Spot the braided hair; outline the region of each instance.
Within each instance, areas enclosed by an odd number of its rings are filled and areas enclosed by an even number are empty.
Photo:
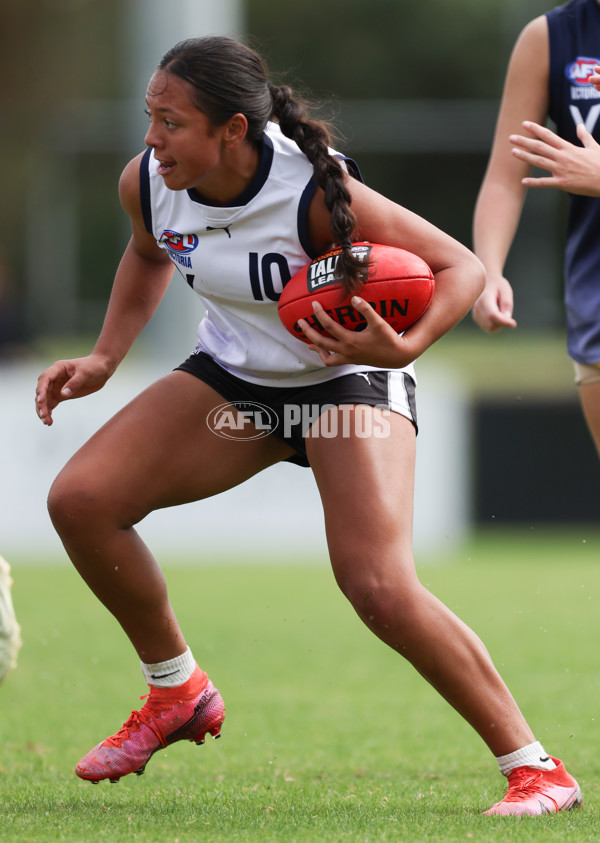
[[[346,184],[344,171],[338,159],[330,155],[331,135],[325,123],[311,117],[306,103],[295,95],[289,86],[271,84],[266,64],[258,53],[235,39],[221,36],[186,39],[176,44],[161,59],[158,68],[181,78],[193,87],[193,104],[206,115],[214,126],[224,125],[235,113],[243,113],[248,121],[247,139],[258,146],[268,120],[277,120],[283,134],[294,141],[313,166],[316,183],[325,193],[325,204],[330,214],[330,226],[333,242],[341,246],[338,268],[344,293],[351,294],[359,290],[364,280],[365,264],[353,255],[351,243],[357,232],[357,221],[351,207],[351,196]]]

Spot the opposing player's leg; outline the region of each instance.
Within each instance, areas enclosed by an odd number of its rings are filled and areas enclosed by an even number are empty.
[[[220,438],[206,425],[210,411],[223,404],[223,398],[199,379],[177,370],[151,386],[107,423],[74,455],[53,484],[49,498],[49,512],[70,558],[91,589],[118,620],[131,641],[144,665],[158,666],[156,683],[149,673],[150,697],[141,711],[134,711],[120,731],[91,750],[76,768],[79,776],[95,782],[106,777],[114,781],[131,772],[142,772],[153,752],[176,740],[186,739],[201,743],[206,733],[218,735],[224,715],[223,702],[206,675],[193,662],[169,599],[162,571],[133,526],[155,509],[198,500],[231,488],[264,468],[292,454],[292,449],[274,437],[250,439],[240,430],[239,440]],[[179,685],[170,686],[171,673],[182,678]]]
[[[598,454],[600,457],[600,368],[594,367],[588,378],[578,383],[579,396],[585,420],[595,445]],[[584,367],[590,371],[593,367]]]
[[[389,413],[389,437],[343,435],[326,439],[313,436],[307,439],[307,450],[323,502],[328,543],[334,573],[340,587],[366,625],[382,640],[406,658],[475,729],[496,757],[508,755],[524,747],[535,745],[535,738],[511,694],[496,670],[482,642],[469,628],[419,582],[412,557],[413,485],[414,478],[415,432],[411,422],[396,413]],[[356,407],[355,412],[376,412],[374,408]],[[348,483],[349,472],[359,480]],[[342,407],[329,413],[341,413]]]
[[[0,684],[17,664],[17,655],[21,645],[21,637],[20,626],[16,617],[11,596],[12,582],[10,567],[4,558],[0,556]]]

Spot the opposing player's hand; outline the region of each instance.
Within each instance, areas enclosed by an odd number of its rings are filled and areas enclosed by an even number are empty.
[[[325,366],[337,366],[350,363],[374,366],[385,368],[400,368],[412,362],[414,358],[406,341],[374,311],[370,304],[356,295],[351,301],[352,305],[365,318],[366,326],[363,331],[354,331],[346,329],[329,317],[322,305],[317,302],[313,302],[313,310],[320,324],[330,336],[323,336],[302,319],[297,322],[310,343],[310,348],[318,353]]]
[[[112,373],[107,363],[101,356],[92,354],[86,357],[67,360],[60,360],[54,363],[39,376],[35,400],[37,414],[45,425],[50,426],[53,422],[52,413],[56,406],[63,401],[85,396],[95,392],[102,388]]]
[[[553,187],[578,195],[600,196],[600,147],[582,123],[577,126],[577,134],[583,146],[577,146],[565,140],[546,127],[527,121],[522,124],[531,137],[512,134],[509,139],[513,147],[512,152],[513,156],[531,165],[550,172],[550,176],[525,177],[522,181],[523,185],[536,188]]]
[[[494,281],[488,280],[485,288],[475,303],[472,310],[472,317],[476,324],[485,331],[491,333],[506,327],[515,328],[517,323],[513,316],[513,293],[510,283],[502,277]]]
[[[588,82],[596,88],[596,90],[600,90],[600,66],[595,66],[592,74],[588,78]]]

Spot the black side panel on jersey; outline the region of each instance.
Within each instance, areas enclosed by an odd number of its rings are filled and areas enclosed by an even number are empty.
[[[150,200],[149,160],[152,150],[149,146],[144,153],[140,165],[139,177],[140,179],[140,196],[141,208],[145,227],[148,233],[152,234],[152,216]]]

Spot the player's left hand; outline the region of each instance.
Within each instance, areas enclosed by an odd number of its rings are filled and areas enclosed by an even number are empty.
[[[522,184],[528,187],[555,187],[574,194],[590,196],[600,196],[600,146],[582,124],[577,125],[577,134],[583,146],[577,146],[563,139],[549,129],[536,123],[526,121],[522,125],[532,136],[511,135],[509,139],[513,146],[512,155],[531,165],[550,172],[552,176],[527,177],[522,180]]]
[[[351,302],[353,307],[362,314],[367,324],[363,331],[354,331],[346,329],[330,318],[320,303],[313,301],[313,310],[320,324],[329,336],[324,336],[314,329],[303,319],[299,320],[298,324],[309,341],[311,350],[317,352],[325,366],[337,366],[345,364],[354,364],[375,366],[383,368],[399,368],[407,365],[415,359],[408,342],[378,315],[368,302],[355,295]]]

